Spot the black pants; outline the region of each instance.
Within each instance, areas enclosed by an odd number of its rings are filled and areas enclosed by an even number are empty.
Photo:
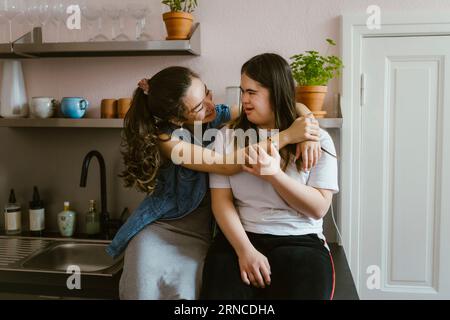
[[[247,232],[248,237],[257,250],[266,256],[271,268],[271,284],[263,288],[257,288],[251,285],[247,285],[241,280],[238,258],[233,248],[222,233],[218,233],[207,255],[203,271],[203,281],[200,299],[231,299],[235,300],[258,299],[296,299],[303,300],[307,299],[324,300],[332,299],[334,288],[334,269],[332,259],[322,240],[315,234],[296,236],[280,236],[251,233]]]

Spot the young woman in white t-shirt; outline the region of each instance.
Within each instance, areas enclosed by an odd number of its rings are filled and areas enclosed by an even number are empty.
[[[302,171],[300,162],[295,160],[295,146],[290,145],[279,151],[276,144],[271,144],[267,152],[260,147],[256,149],[250,146],[243,172],[232,176],[210,174],[210,182],[213,212],[220,230],[208,252],[204,266],[201,299],[332,299],[334,288],[334,273],[333,262],[322,232],[322,220],[331,205],[333,193],[338,193],[336,153],[332,139],[326,131],[321,130],[321,145],[324,152],[317,165],[308,172]],[[275,54],[263,54],[253,58],[244,64],[241,71],[241,82],[243,113],[229,128],[222,128],[222,135],[217,135],[214,146],[216,151],[228,153],[234,150],[233,129],[273,129],[284,130],[295,120],[295,85],[288,63],[281,57]]]

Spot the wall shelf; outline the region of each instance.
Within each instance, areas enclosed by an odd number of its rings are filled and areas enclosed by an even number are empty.
[[[32,118],[24,118],[8,119],[0,118],[0,127],[21,128],[123,128],[123,119],[109,119],[87,118],[79,119],[57,118],[38,119]],[[340,128],[342,127],[342,118],[324,118],[322,119],[318,119],[320,125],[323,129]]]
[[[123,128],[123,119],[103,119],[89,118],[79,119],[57,118],[38,119],[32,118],[24,118],[8,119],[0,118],[0,127],[21,128]]]
[[[343,118],[321,118],[317,119],[319,122],[320,127],[324,129],[341,128],[342,128]]]
[[[48,43],[42,42],[42,29],[37,27],[11,44],[0,44],[0,59],[6,59],[60,57],[96,57],[119,56],[146,56],[187,55],[192,55],[197,56],[201,54],[200,37],[200,23],[195,23],[187,40],[135,41],[115,41],[93,42],[80,42]]]

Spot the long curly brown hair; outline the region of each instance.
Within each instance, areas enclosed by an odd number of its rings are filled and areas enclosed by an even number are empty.
[[[123,178],[125,187],[130,188],[134,187],[139,191],[151,195],[155,190],[159,168],[163,165],[164,160],[158,149],[159,135],[174,126],[169,120],[184,121],[185,107],[183,99],[194,78],[200,78],[197,74],[185,67],[169,67],[159,72],[148,80],[149,91],[146,95],[141,88],[137,88],[133,95],[131,106],[124,119],[124,128],[122,132],[121,152],[125,168],[119,176]]]

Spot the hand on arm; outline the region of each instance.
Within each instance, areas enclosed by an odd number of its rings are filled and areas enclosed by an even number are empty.
[[[321,146],[320,141],[303,141],[305,142],[298,143],[296,147],[296,161],[301,155],[302,161],[302,170],[309,171],[313,166],[314,168],[322,155]],[[312,125],[317,125],[318,127],[318,122],[315,118],[313,114],[306,105],[300,103],[296,103],[296,109],[298,117],[303,117],[309,120]]]
[[[212,209],[216,220],[224,234],[234,249],[238,257],[242,281],[247,284],[251,284],[256,287],[265,287],[265,285],[270,285],[270,266],[267,258],[254,248],[247,235],[243,227],[233,202],[233,197],[231,189],[227,188],[217,189],[211,188]]]
[[[332,192],[325,189],[317,189],[303,184],[290,177],[280,169],[280,164],[281,158],[275,147],[271,144],[269,148],[269,154],[261,148],[257,150],[251,148],[246,156],[249,164],[248,166],[243,166],[243,170],[253,175],[258,176],[267,181],[270,182],[279,195],[288,203],[290,207],[303,214],[309,217],[317,220],[323,218],[327,212],[331,204],[332,196]]]
[[[316,166],[318,162],[322,155],[321,145],[319,141],[306,141],[296,145],[296,160],[301,156],[302,171],[308,171],[312,168]]]

